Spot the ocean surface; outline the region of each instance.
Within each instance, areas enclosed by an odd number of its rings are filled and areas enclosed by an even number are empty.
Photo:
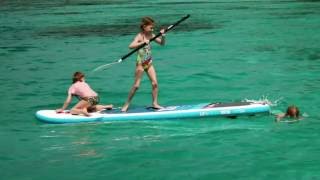
[[[220,179],[320,179],[320,117],[319,113],[320,95],[320,0],[228,0],[224,1],[136,0],[0,0],[0,61],[1,106],[0,129],[0,179],[6,180],[81,179]],[[192,16],[167,34],[167,45],[163,46],[153,45],[154,62],[159,83],[159,101],[162,106],[211,102],[230,102],[248,99],[258,100],[267,99],[273,103],[272,110],[284,111],[291,104],[298,106],[304,119],[296,123],[275,123],[273,114],[250,117],[243,116],[236,119],[217,118],[184,119],[156,121],[130,121],[65,125],[44,124],[35,119],[35,111],[43,109],[55,109],[61,107],[66,97],[66,92],[71,83],[72,74],[76,71],[84,71],[88,83],[100,94],[103,103],[121,107],[125,101],[134,79],[135,54],[123,62],[103,71],[91,72],[95,68],[106,63],[114,62],[129,51],[128,46],[139,29],[140,19],[144,16],[152,16],[157,22],[156,31],[173,23],[188,13]],[[151,105],[151,86],[146,74],[133,100],[131,107]]]

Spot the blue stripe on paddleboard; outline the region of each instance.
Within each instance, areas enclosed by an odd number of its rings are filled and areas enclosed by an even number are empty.
[[[205,103],[196,105],[172,106],[169,106],[164,109],[160,110],[152,110],[144,108],[140,108],[134,109],[127,113],[123,113],[118,110],[114,111],[106,111],[102,113],[93,113],[93,116],[89,117],[80,116],[72,115],[57,115],[51,111],[38,111],[35,116],[40,120],[49,123],[67,123],[90,122],[111,121],[134,120],[151,120],[170,119],[193,118],[199,117],[220,116],[232,116],[250,114],[262,113],[266,113],[270,111],[269,105],[263,104],[256,104],[252,105],[248,104],[238,104],[238,106],[233,106],[226,104],[218,104],[217,107],[209,108],[203,108],[210,103]],[[47,113],[47,112],[51,112],[51,115]]]

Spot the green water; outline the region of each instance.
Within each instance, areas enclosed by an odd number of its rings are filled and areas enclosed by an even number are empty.
[[[320,101],[319,91],[320,85],[320,1],[312,0],[296,0],[278,1],[274,0],[248,1],[180,1],[176,0],[138,1],[77,0],[61,1],[19,0],[8,1],[0,1],[0,31],[1,35],[0,48],[1,117],[0,122],[0,179],[147,179],[320,179],[319,107]],[[174,22],[189,13],[190,18],[167,35],[167,45],[163,47],[153,45],[154,61],[157,72],[160,89],[159,100],[162,105],[187,104],[206,102],[227,102],[248,99],[260,99],[266,97],[277,104],[273,110],[283,110],[290,104],[296,104],[306,117],[298,123],[275,123],[273,116],[240,117],[236,119],[212,118],[157,121],[121,122],[90,124],[66,125],[49,125],[38,122],[34,116],[36,111],[42,109],[54,109],[60,107],[66,96],[66,90],[70,85],[72,73],[79,70],[86,73],[88,82],[100,95],[103,102],[121,106],[126,99],[133,81],[134,65],[134,55],[123,63],[104,71],[94,73],[90,72],[101,64],[113,62],[128,52],[128,45],[138,31],[140,17],[147,15],[152,16],[158,23],[158,27]],[[132,101],[132,106],[143,106],[151,104],[151,89],[149,79],[145,76],[138,92]]]

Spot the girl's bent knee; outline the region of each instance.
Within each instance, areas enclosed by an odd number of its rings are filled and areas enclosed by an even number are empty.
[[[139,89],[139,85],[134,85],[133,87],[133,91],[134,89],[135,91]]]
[[[156,83],[152,83],[152,87],[153,89],[158,88],[158,84]]]

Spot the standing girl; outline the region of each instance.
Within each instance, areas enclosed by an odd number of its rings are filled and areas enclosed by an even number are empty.
[[[131,101],[135,93],[140,85],[141,79],[144,71],[146,72],[151,82],[152,88],[152,106],[157,109],[162,108],[158,103],[158,84],[156,76],[156,72],[154,67],[152,63],[152,59],[150,39],[156,36],[153,32],[155,24],[154,20],[149,17],[144,17],[141,22],[140,29],[141,27],[141,32],[137,34],[132,42],[129,46],[129,48],[133,49],[137,48],[146,42],[146,45],[138,51],[135,73],[135,80],[133,85],[129,93],[128,98],[126,102],[120,111],[126,112],[128,109]],[[165,30],[163,29],[159,32],[162,34],[161,37],[156,38],[155,40],[158,44],[163,45],[165,44]]]
[[[75,72],[72,79],[73,83],[69,88],[68,91],[68,95],[62,107],[62,108],[56,110],[57,113],[60,113],[64,111],[72,101],[72,97],[74,96],[78,97],[79,101],[70,111],[71,114],[82,114],[86,116],[90,116],[89,112],[99,111],[105,109],[110,109],[114,106],[112,105],[98,105],[99,101],[99,97],[97,93],[91,89],[91,88],[85,81],[85,77],[83,73],[79,72]]]

